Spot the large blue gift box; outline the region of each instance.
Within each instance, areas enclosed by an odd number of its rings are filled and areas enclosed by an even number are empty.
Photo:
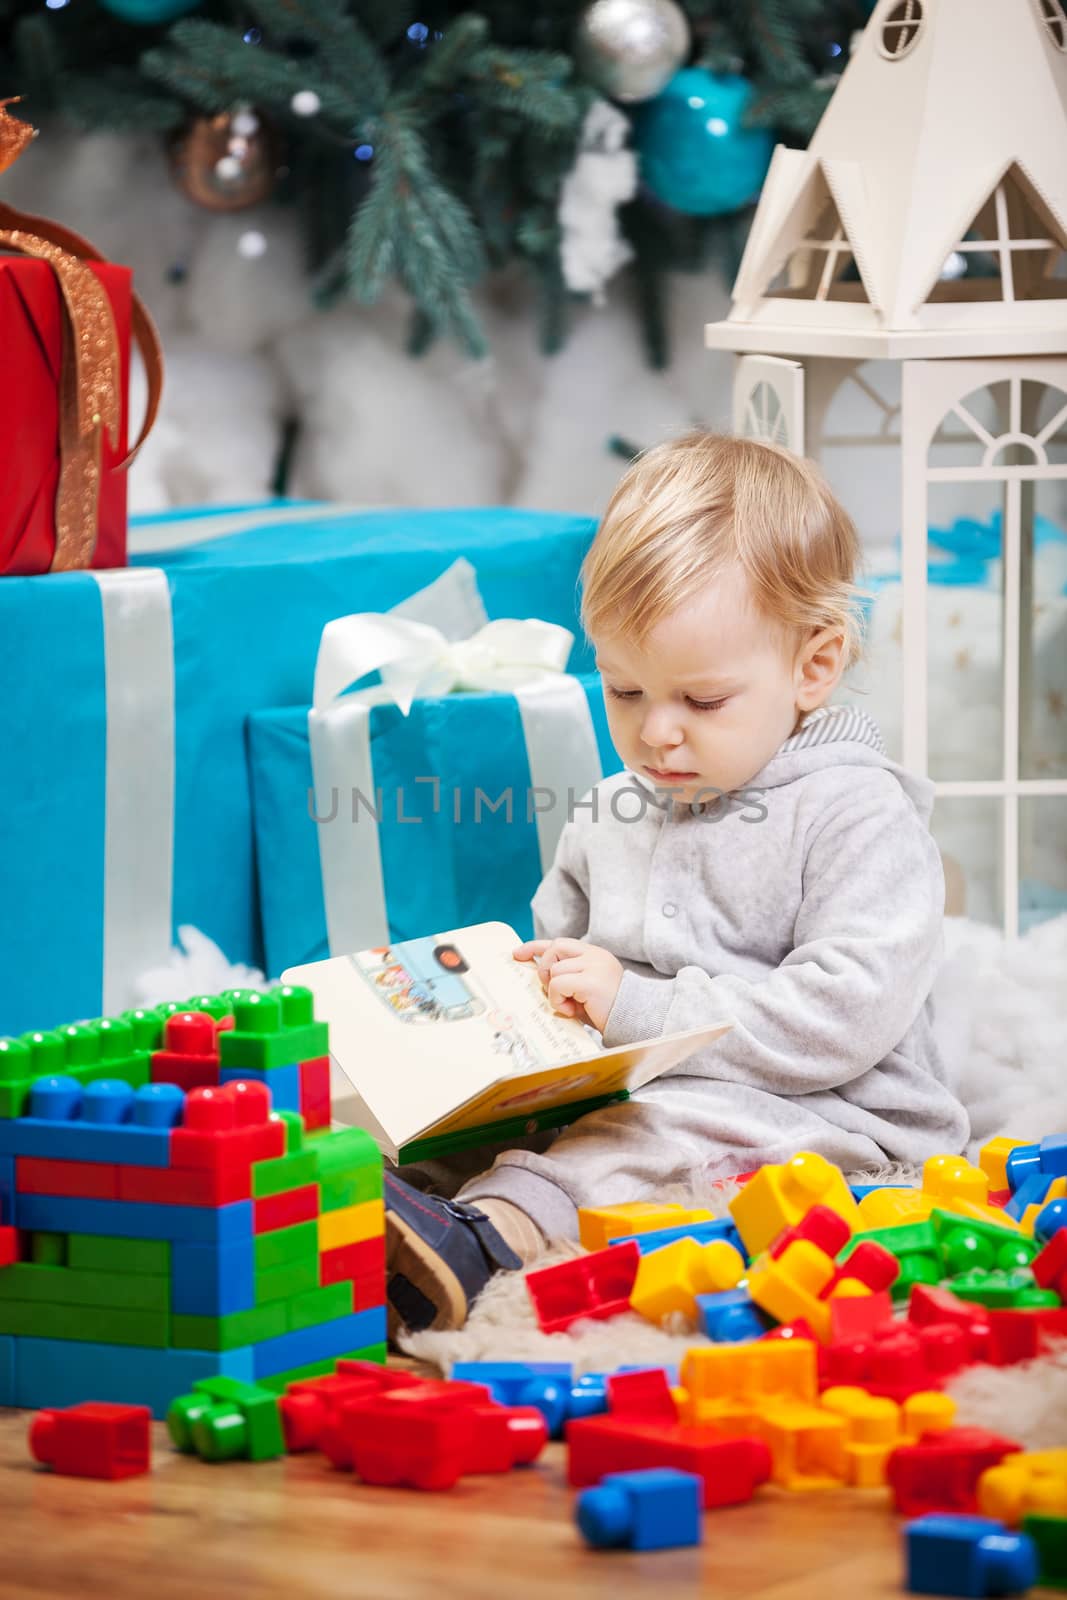
[[[0,1036],[115,1011],[129,1004],[135,975],[165,956],[174,928],[189,922],[210,935],[230,959],[264,964],[255,883],[245,723],[251,711],[310,702],[319,640],[328,620],[355,612],[388,610],[441,574],[460,555],[472,563],[489,618],[536,616],[575,630],[577,574],[595,527],[588,518],[510,509],[339,511],[326,506],[275,506],[133,521],[153,553],[136,557],[127,571],[0,578],[0,649],[4,690],[0,711],[0,831],[4,913],[0,945]],[[579,637],[569,670],[590,671],[591,653]]]
[[[349,786],[328,797],[314,797],[307,707],[259,711],[248,720],[261,911],[268,969],[272,973],[343,952],[329,950],[319,834],[323,828],[376,828],[391,943],[489,920],[508,921],[523,938],[532,936],[530,901],[543,874],[535,813],[555,812],[559,825],[567,819],[573,798],[565,791],[528,800],[535,789],[518,703],[512,694],[474,691],[416,700],[406,718],[396,704],[374,705],[368,722],[375,793],[354,797]],[[599,674],[579,675],[587,699],[603,776],[622,768],[609,737]]]

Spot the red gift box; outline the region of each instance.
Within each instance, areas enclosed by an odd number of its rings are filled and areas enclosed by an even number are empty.
[[[51,569],[56,543],[56,498],[60,468],[60,405],[62,364],[69,359],[60,282],[48,261],[12,255],[0,257],[0,574],[40,574]],[[127,455],[127,408],[132,290],[130,269],[107,262],[85,263],[106,291],[114,319],[121,375],[119,430],[114,445],[102,428],[96,539],[89,564],[95,568],[119,567],[126,563],[126,472],[120,468]]]

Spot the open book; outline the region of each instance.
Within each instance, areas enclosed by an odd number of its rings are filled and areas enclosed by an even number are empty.
[[[407,1161],[528,1134],[568,1122],[599,1105],[623,1098],[723,1034],[732,1025],[728,1020],[606,1051],[592,1026],[552,1010],[533,964],[512,959],[521,938],[504,922],[489,922],[288,969],[282,980],[312,989],[317,1017],[329,1023],[331,1056],[354,1093],[335,1104],[335,1115],[368,1129],[391,1160]]]

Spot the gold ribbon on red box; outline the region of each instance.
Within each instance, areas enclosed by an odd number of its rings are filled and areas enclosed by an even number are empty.
[[[119,439],[122,385],[118,334],[107,293],[86,262],[106,259],[90,243],[70,230],[0,203],[0,249],[47,261],[56,276],[63,310],[63,347],[60,378],[59,441],[60,466],[55,505],[55,544],[50,570],[59,571],[89,567],[97,541],[102,437],[105,430],[113,449]],[[127,470],[156,420],[162,384],[163,360],[159,335],[142,301],[135,294],[132,304],[132,329],[144,362],[149,392],[139,439],[119,466]],[[0,173],[10,166],[34,136],[34,130],[7,113],[10,100],[0,101]]]

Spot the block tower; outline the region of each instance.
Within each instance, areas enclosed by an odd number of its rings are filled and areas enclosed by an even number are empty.
[[[0,1042],[0,1405],[64,1406],[88,1399],[147,1403],[158,1417],[199,1379],[222,1375],[280,1389],[293,1378],[331,1371],[338,1356],[385,1360],[383,1161],[373,1139],[359,1128],[331,1131],[327,1024],[315,1021],[310,991],[283,985],[267,992],[233,991]]]

